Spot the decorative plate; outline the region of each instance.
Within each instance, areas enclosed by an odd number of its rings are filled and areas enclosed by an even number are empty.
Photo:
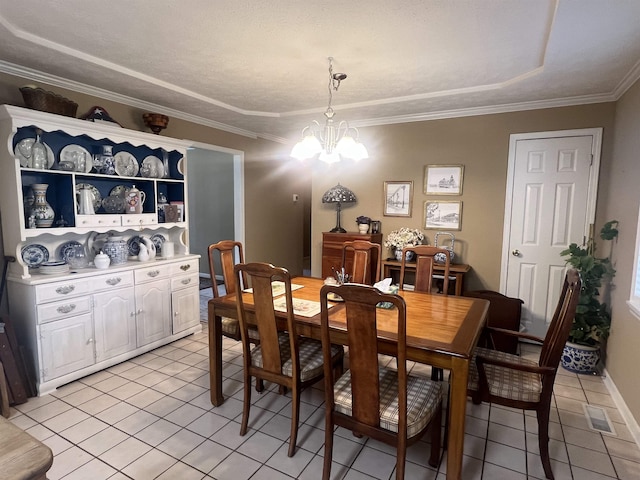
[[[141,176],[149,178],[163,178],[164,174],[164,168],[162,160],[155,156],[149,155],[143,160],[141,168]]]
[[[21,252],[21,256],[25,264],[32,268],[37,268],[44,262],[49,261],[49,252],[46,247],[38,244],[32,244],[26,246],[22,248]]]
[[[121,151],[114,155],[115,161],[115,169],[116,173],[120,176],[129,177],[134,177],[138,174],[139,166],[135,157],[130,153],[125,151]]]
[[[88,150],[81,146],[73,144],[71,144],[62,148],[59,154],[59,158],[60,162],[71,162],[75,167],[75,171],[81,171],[77,168],[78,162],[78,157],[84,155],[85,164],[85,168],[82,172],[86,173],[90,172],[93,167],[93,163],[92,156]]]
[[[184,157],[181,157],[177,164],[177,168],[178,172],[182,175],[184,175],[183,164],[184,166]]]
[[[151,240],[155,246],[156,247],[156,251],[159,252],[162,250],[162,246],[166,239],[162,234],[155,234],[151,236]]]
[[[93,203],[94,211],[97,211],[100,207],[102,203],[102,198],[100,193],[97,188],[93,185],[85,183],[77,183],[76,186],[76,193],[79,193],[82,188],[86,188],[90,190],[92,194],[93,198]]]
[[[127,242],[128,250],[130,256],[135,256],[139,255],[141,238],[139,236],[135,236],[130,238]]]
[[[124,199],[127,195],[130,189],[130,187],[123,185],[117,185],[110,191],[109,195],[112,196],[118,196]]]
[[[58,257],[66,263],[68,263],[70,257],[73,253],[73,249],[77,246],[83,246],[80,242],[73,240],[64,243],[59,246],[57,254],[58,254]]]
[[[34,142],[35,142],[35,138],[25,138],[16,144],[14,151],[15,157],[19,159],[21,167],[30,168],[30,158],[29,158],[23,154],[28,151],[27,155],[30,155],[31,147]],[[48,162],[48,168],[50,169],[54,162],[55,158],[54,154],[52,150],[47,144],[43,142],[44,145],[47,152]]]

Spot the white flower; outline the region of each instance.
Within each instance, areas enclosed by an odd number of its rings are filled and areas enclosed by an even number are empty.
[[[407,246],[413,246],[420,245],[424,239],[424,235],[419,229],[412,229],[405,227],[403,227],[398,230],[391,231],[385,240],[384,245],[386,248],[397,249],[401,249]]]

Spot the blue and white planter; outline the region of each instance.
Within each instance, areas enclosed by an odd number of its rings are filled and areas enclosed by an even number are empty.
[[[600,346],[588,346],[575,344],[571,342],[567,342],[564,348],[561,361],[563,368],[569,371],[580,374],[585,374],[594,372],[597,364],[600,358]]]

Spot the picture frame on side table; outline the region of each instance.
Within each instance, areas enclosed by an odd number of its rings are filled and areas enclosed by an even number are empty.
[[[424,186],[424,193],[428,195],[462,195],[464,165],[425,165]]]
[[[450,201],[426,200],[424,206],[425,229],[450,230],[461,230],[462,201]]]
[[[412,217],[412,211],[413,181],[384,181],[384,216]]]

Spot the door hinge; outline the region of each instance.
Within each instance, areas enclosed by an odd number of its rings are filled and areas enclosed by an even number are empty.
[[[594,155],[592,154],[590,154],[590,166],[593,166]]]

